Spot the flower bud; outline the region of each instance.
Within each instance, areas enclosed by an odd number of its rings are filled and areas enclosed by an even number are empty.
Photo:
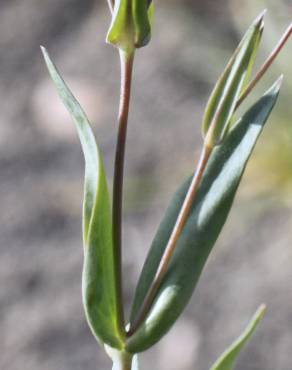
[[[127,53],[132,52],[136,48],[143,47],[149,42],[151,35],[151,27],[150,20],[153,9],[153,5],[152,0],[116,0],[114,6],[110,28],[107,37],[107,42],[117,47]]]

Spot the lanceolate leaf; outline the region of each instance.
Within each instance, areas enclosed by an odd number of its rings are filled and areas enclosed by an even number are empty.
[[[250,27],[246,33],[214,88],[206,107],[202,126],[203,134],[211,147],[221,142],[228,129],[230,121],[234,112],[236,103],[249,76],[260,40],[263,29],[263,14],[261,14]]]
[[[94,202],[96,197],[98,177],[98,173],[97,169],[99,165],[100,157],[94,136],[87,118],[84,112],[64,82],[50,58],[45,48],[41,48],[51,77],[64,104],[68,110],[75,124],[82,147],[85,159],[85,175],[83,211],[83,227],[84,245],[87,243],[88,229],[92,213]]]
[[[244,331],[236,341],[223,353],[211,368],[210,370],[233,370],[234,368],[235,362],[238,356],[240,351],[250,338],[254,332],[258,324],[261,320],[265,312],[265,306],[263,305],[258,308],[258,309],[254,316]]]
[[[210,252],[226,220],[245,167],[258,137],[276,101],[281,81],[277,81],[275,85],[258,101],[230,131],[222,144],[214,148],[205,170],[189,217],[177,244],[165,277],[159,289],[148,315],[134,334],[127,341],[127,350],[133,353],[139,352],[147,349],[160,339],[170,328],[177,319],[187,304],[191,296]],[[175,195],[157,232],[141,274],[136,291],[131,316],[131,323],[134,320],[143,302],[152,281],[185,197],[190,181],[189,179],[182,186]]]
[[[101,155],[97,147],[95,139],[88,120],[84,112],[77,101],[68,88],[52,62],[46,50],[42,48],[45,60],[52,79],[64,104],[68,110],[75,124],[82,147],[85,159],[85,178],[83,212],[84,265],[83,272],[83,300],[86,316],[89,324],[94,334],[98,340],[106,343],[116,348],[121,347],[122,340],[118,327],[118,310],[116,288],[116,281],[114,269],[114,258],[112,238],[112,230],[110,210],[110,206],[107,187]]]

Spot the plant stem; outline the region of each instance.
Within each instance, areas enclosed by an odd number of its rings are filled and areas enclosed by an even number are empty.
[[[138,370],[138,360],[137,355],[134,355],[129,353],[125,351],[120,351],[109,346],[105,345],[104,349],[113,362],[113,366],[112,370]]]
[[[127,353],[120,353],[120,354],[113,362],[113,366],[112,370],[132,370],[132,355],[130,355]]]
[[[116,285],[117,289],[117,300],[119,316],[119,325],[121,332],[125,331],[123,300],[122,271],[122,253],[121,249],[122,245],[122,206],[123,184],[124,162],[127,127],[130,99],[132,75],[133,67],[134,53],[126,53],[120,50],[121,72],[121,80],[120,103],[118,122],[118,134],[116,147],[113,188],[113,213],[112,217],[113,229],[113,238],[115,258]]]
[[[235,109],[237,109],[240,105],[253,89],[265,73],[276,58],[288,40],[292,33],[292,23],[291,23],[276,46],[267,59],[261,67],[254,78],[248,85],[237,101]]]
[[[137,329],[148,313],[152,303],[163,279],[167,270],[170,260],[174,252],[178,239],[182,232],[190,212],[193,201],[197,193],[197,190],[212,149],[208,146],[204,145],[195,174],[194,175],[185,198],[181,209],[164,252],[153,280],[147,293],[142,306],[136,318],[127,333],[127,336],[131,336]]]

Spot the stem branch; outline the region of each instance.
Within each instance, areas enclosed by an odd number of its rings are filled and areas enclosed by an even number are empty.
[[[112,217],[113,229],[113,238],[115,258],[116,265],[115,266],[116,275],[117,297],[119,316],[119,322],[120,328],[124,333],[124,319],[123,298],[122,275],[122,253],[121,249],[122,245],[122,205],[123,185],[124,163],[127,128],[128,119],[132,77],[134,53],[126,53],[120,50],[121,72],[121,81],[120,104],[118,120],[118,133],[115,157],[115,161],[113,187],[113,213]]]
[[[127,332],[127,336],[131,336],[137,329],[148,313],[152,303],[168,268],[169,263],[175,249],[178,239],[182,232],[190,212],[193,201],[197,192],[198,187],[211,152],[211,148],[207,146],[204,146],[199,161],[197,168],[185,198],[181,209],[164,252],[153,280],[147,293],[141,308],[136,318],[132,324],[129,331]]]

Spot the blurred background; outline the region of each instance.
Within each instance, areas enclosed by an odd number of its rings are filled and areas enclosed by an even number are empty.
[[[111,363],[98,347],[85,322],[81,301],[82,244],[81,229],[81,212],[84,164],[80,146],[71,120],[59,101],[45,68],[39,49],[41,43],[48,48],[64,77],[88,113],[102,151],[110,186],[112,178],[119,90],[119,64],[117,51],[103,42],[111,18],[105,0],[0,0],[0,9],[0,312],[0,368],[10,370],[107,370]],[[291,40],[256,91],[259,96],[282,72],[286,76],[280,99],[260,140],[246,172],[230,216],[205,269],[191,302],[175,326],[159,345],[141,355],[141,370],[207,370],[218,356],[240,332],[260,303],[265,302],[268,307],[267,314],[253,339],[239,358],[237,370],[291,370],[292,330],[292,104],[292,44]],[[292,19],[292,0],[161,0],[156,2],[153,36],[150,45],[137,53],[126,160],[124,223],[124,255],[125,301],[128,308],[149,245],[172,194],[185,177],[193,170],[201,147],[200,123],[205,103],[214,83],[246,28],[263,8],[268,8],[265,31],[256,66],[262,63]]]

